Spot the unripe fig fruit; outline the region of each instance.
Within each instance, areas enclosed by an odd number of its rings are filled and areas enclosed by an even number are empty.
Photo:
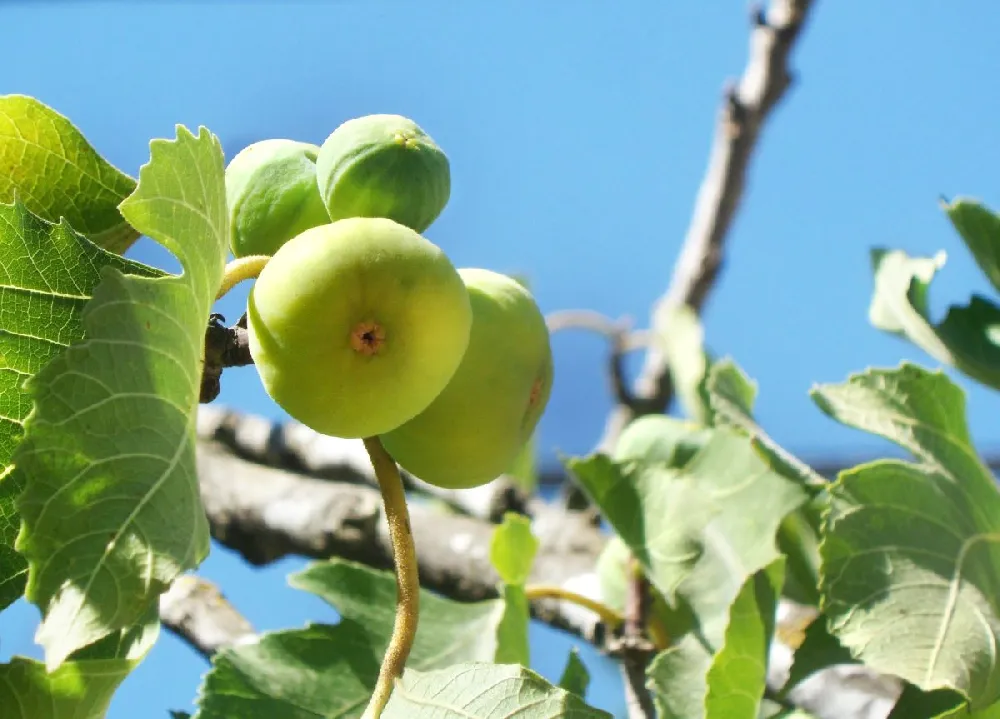
[[[253,255],[272,255],[287,241],[307,229],[330,222],[316,182],[316,159],[320,148],[313,144],[284,139],[271,139],[252,144],[240,151],[230,162],[225,171],[225,182],[230,221],[230,245],[235,258]]]
[[[351,218],[309,229],[288,241],[269,261],[252,287],[247,308],[249,348],[266,391],[290,416],[318,432],[345,438],[371,437],[387,432],[422,412],[444,388],[458,367],[469,340],[472,316],[468,294],[460,276],[442,250],[411,229],[384,218]]]
[[[662,463],[672,468],[679,469],[686,465],[709,440],[711,436],[711,430],[696,423],[664,415],[645,415],[637,418],[628,424],[622,432],[613,452],[613,459],[621,462],[635,460],[647,463]]]
[[[467,488],[484,484],[506,472],[533,432],[547,404],[554,376],[549,334],[545,321],[530,292],[510,277],[483,269],[459,269],[469,293],[473,319],[468,346],[457,371],[437,398],[417,416],[381,437],[385,448],[403,468],[420,479],[444,488]]]
[[[389,114],[376,114],[349,120],[338,127],[322,144],[317,160],[317,177],[319,190],[331,219],[335,220],[348,217],[383,217],[392,219],[418,232],[426,230],[443,210],[450,196],[450,164],[444,152],[416,123],[405,117]]]

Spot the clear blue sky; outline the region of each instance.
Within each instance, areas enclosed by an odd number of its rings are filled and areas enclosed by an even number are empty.
[[[373,112],[397,112],[414,118],[445,148],[452,162],[453,190],[449,206],[427,233],[460,265],[528,273],[543,310],[585,307],[642,320],[668,278],[703,173],[723,81],[740,73],[747,53],[747,6],[729,2],[536,3],[40,2],[0,4],[5,32],[0,92],[30,93],[70,117],[111,161],[134,176],[148,157],[148,139],[174,136],[174,124],[205,125],[221,137],[228,158],[249,142],[274,136],[320,143],[342,120]],[[957,12],[946,3],[855,3],[821,0],[793,61],[801,80],[766,127],[744,206],[732,233],[724,274],[704,318],[713,350],[733,356],[760,385],[759,418],[782,444],[806,458],[837,453],[866,455],[884,449],[881,442],[833,425],[811,404],[806,392],[814,381],[837,381],[870,365],[894,365],[904,358],[930,363],[920,352],[871,328],[866,321],[871,284],[868,250],[873,245],[897,246],[916,254],[948,250],[949,261],[933,288],[934,311],[989,289],[936,205],[938,196],[972,195],[1000,208],[999,54],[1000,6],[980,0]],[[558,378],[540,436],[543,453],[587,451],[599,436],[608,404],[601,339],[576,333],[554,338]],[[284,574],[302,564],[290,560],[262,570],[252,570],[217,546],[200,571],[220,584],[260,630],[334,618],[322,603],[284,586]],[[110,719],[166,716],[166,709],[188,707],[206,665],[166,633],[144,663],[124,684],[111,709]],[[39,656],[31,641],[37,612],[22,602],[0,617],[0,659],[16,652]],[[984,450],[1000,446],[1000,398],[975,387],[968,399],[973,435]],[[226,373],[221,403],[279,418],[250,369]],[[546,630],[537,630],[536,668],[556,679],[571,642]],[[591,701],[619,712],[620,690],[614,670],[587,651],[595,680]],[[163,253],[142,244],[134,255],[173,268]],[[235,320],[245,292],[228,297],[222,309]]]

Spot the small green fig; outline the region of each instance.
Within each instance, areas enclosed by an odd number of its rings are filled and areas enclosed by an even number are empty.
[[[417,416],[381,437],[384,447],[403,468],[420,479],[444,488],[467,488],[484,484],[506,472],[533,432],[547,404],[553,382],[553,367],[549,333],[544,318],[529,291],[510,277],[483,269],[459,269],[469,293],[473,319],[468,346],[457,371],[437,398]]]
[[[287,241],[307,229],[330,222],[316,181],[316,160],[320,149],[317,145],[285,139],[271,139],[252,144],[240,151],[230,162],[225,171],[226,194],[230,220],[230,247],[236,258],[252,255],[272,255]]]
[[[472,314],[466,285],[443,251],[414,231],[385,218],[350,218],[306,230],[283,245],[266,265],[250,291],[247,315],[250,353],[267,392],[290,416],[320,433],[346,438],[371,437],[390,431],[423,411],[447,384],[459,366],[470,336]]]
[[[450,166],[446,154],[415,122],[403,116],[388,114],[376,114],[349,120],[340,125],[322,144],[317,160],[317,179],[320,193],[332,220],[350,217],[383,217],[392,219],[418,232],[425,231],[442,212],[450,196]]]
[[[630,422],[621,433],[613,453],[613,459],[620,462],[636,460],[648,463],[663,463],[672,468],[679,469],[686,465],[711,438],[711,430],[696,423],[664,415],[643,415]]]

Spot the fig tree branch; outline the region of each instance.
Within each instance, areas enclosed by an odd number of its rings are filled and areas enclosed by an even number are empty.
[[[742,200],[752,159],[765,123],[793,82],[789,59],[815,0],[772,0],[766,9],[754,7],[748,62],[738,83],[726,88],[716,128],[707,171],[700,188],[685,239],[666,291],[653,305],[651,325],[657,334],[670,332],[663,319],[674,306],[687,305],[699,313],[707,302],[723,264],[726,239]],[[669,408],[673,392],[666,354],[653,343],[649,347],[633,393],[644,413],[663,412]],[[623,427],[637,414],[632,406],[620,402],[609,416],[599,448],[611,447]]]
[[[160,597],[159,610],[162,624],[208,660],[218,650],[253,639],[256,635],[251,625],[228,601],[214,584],[200,577],[192,575],[183,575],[173,582],[169,589]]]

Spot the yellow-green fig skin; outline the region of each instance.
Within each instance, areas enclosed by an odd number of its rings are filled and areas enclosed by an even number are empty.
[[[249,145],[232,158],[225,171],[226,194],[230,220],[230,248],[236,258],[252,255],[272,255],[287,241],[305,230],[331,221],[319,192],[316,176],[316,161],[320,147],[314,144],[285,139],[269,139]]]
[[[449,160],[443,151],[425,131],[409,118],[392,114],[375,114],[348,120],[335,129],[322,144],[317,160],[317,180],[320,193],[332,220],[350,217],[383,217],[392,219],[419,232],[425,231],[442,212],[450,197],[451,181]]]
[[[468,294],[460,275],[440,248],[411,229],[385,218],[351,218],[309,229],[287,242],[267,263],[251,290],[247,314],[250,352],[267,394],[294,419],[322,434],[346,438],[371,437],[390,431],[423,411],[447,384],[459,366],[470,336],[472,316]]]
[[[510,277],[483,269],[459,269],[468,289],[473,315],[471,336],[461,364],[444,390],[421,414],[380,438],[389,453],[409,473],[432,484],[447,488],[467,488],[485,484],[507,471],[521,448],[530,438],[548,403],[554,376],[549,332],[542,314],[529,291]]]

